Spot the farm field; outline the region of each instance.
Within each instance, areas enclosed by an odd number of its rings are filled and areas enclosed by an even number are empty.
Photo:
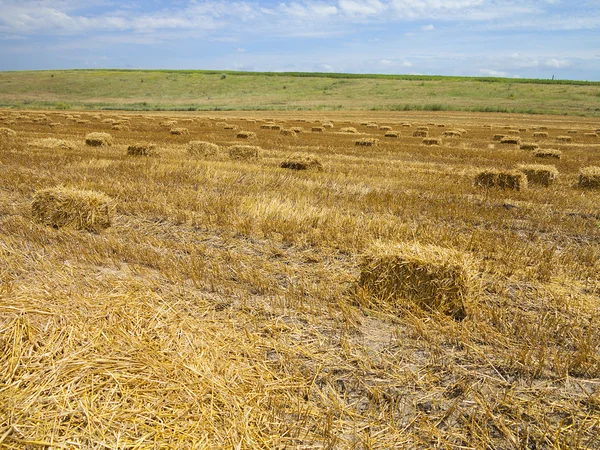
[[[0,447],[11,449],[67,448],[354,449],[595,449],[600,448],[600,175],[582,168],[600,166],[600,120],[592,117],[411,111],[287,111],[146,113],[95,111],[25,111],[0,109]],[[411,248],[427,275],[416,275],[398,296],[384,291],[398,267],[387,268],[385,256]],[[77,192],[108,204],[86,216],[85,204],[58,203],[58,208],[94,226],[61,225],[64,217],[44,213],[52,199],[39,193]],[[420,305],[410,299],[436,281],[461,305]],[[510,178],[506,188],[476,185],[501,182],[501,173]],[[435,267],[436,258],[447,258],[456,266]],[[455,267],[469,274],[464,290]],[[492,178],[476,178],[489,169]]]

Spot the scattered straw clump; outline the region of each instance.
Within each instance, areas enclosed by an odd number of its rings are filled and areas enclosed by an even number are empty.
[[[573,140],[574,139],[570,136],[557,136],[556,139],[559,142],[572,142]]]
[[[596,166],[589,166],[581,169],[579,175],[579,186],[583,188],[589,188],[596,189],[600,188],[600,167]]]
[[[86,145],[95,147],[100,146],[112,146],[112,136],[107,133],[98,132],[94,132],[86,135],[85,140]]]
[[[256,138],[256,134],[255,132],[245,131],[239,131],[236,135],[237,138],[242,139],[254,139]]]
[[[128,146],[127,151],[127,155],[132,156],[152,156],[156,155],[156,145],[151,143],[137,143]]]
[[[352,127],[345,127],[338,130],[342,133],[346,133],[353,134],[358,133],[358,131],[356,128]]]
[[[546,138],[550,135],[546,132],[534,132],[533,135],[533,137],[540,138]]]
[[[56,228],[67,227],[91,231],[99,231],[111,225],[112,200],[104,194],[96,192],[59,187],[41,190],[35,193],[32,204],[32,216],[36,221]]]
[[[122,124],[116,124],[111,127],[112,130],[121,131],[130,131],[130,127],[128,125]]]
[[[272,126],[276,125],[271,123],[270,123],[260,124],[260,129],[268,129],[270,130]]]
[[[541,158],[561,159],[562,153],[560,150],[552,149],[545,149],[543,150],[538,150],[534,152],[534,157]]]
[[[15,136],[17,133],[13,130],[9,128],[2,127],[1,129],[0,127],[0,136],[9,137]]]
[[[261,153],[261,148],[257,146],[241,145],[236,145],[229,147],[228,152],[230,158],[238,160],[243,160],[256,159],[260,157]]]
[[[174,127],[177,123],[177,121],[173,120],[167,120],[159,123],[159,125],[163,127],[170,128]]]
[[[533,164],[528,165],[521,165],[517,168],[526,175],[528,183],[533,184],[541,185],[547,187],[551,185],[557,180],[558,176],[558,171],[555,166],[549,165]]]
[[[189,135],[189,131],[187,128],[183,128],[179,127],[181,128],[171,128],[170,133],[170,134],[175,135]]]
[[[324,128],[322,127],[312,127],[311,130],[313,132],[323,132],[324,130]]]
[[[236,125],[232,124],[228,124],[223,127],[224,130],[237,130],[240,128]]]
[[[438,138],[427,138],[423,139],[422,143],[427,146],[439,146],[442,144],[442,140]]]
[[[523,150],[527,150],[531,151],[539,149],[539,144],[535,143],[523,143],[520,145],[520,149]]]
[[[323,166],[316,158],[311,155],[310,156],[294,155],[289,159],[281,163],[280,167],[286,169],[296,170],[321,171],[323,170]]]
[[[415,137],[424,137],[422,138],[428,137],[428,131],[424,130],[417,130],[415,131],[414,131],[412,136]]]
[[[72,150],[76,147],[72,142],[60,139],[54,138],[40,138],[27,143],[27,145],[32,147],[46,149],[53,149]]]
[[[385,137],[390,138],[399,138],[401,133],[397,131],[387,131],[384,135]]]
[[[452,138],[458,138],[462,137],[462,133],[460,131],[456,130],[448,130],[446,131],[445,131],[441,134],[445,137]]]
[[[282,129],[281,131],[280,129],[280,134],[284,136],[292,137],[296,137],[296,132],[290,129]]]
[[[378,144],[379,140],[375,138],[363,138],[355,141],[355,145],[358,146],[375,146]]]
[[[188,153],[192,156],[213,156],[219,154],[219,146],[213,143],[202,141],[192,141],[187,144],[187,149]]]
[[[396,310],[414,305],[427,312],[440,312],[461,321],[467,316],[469,308],[477,295],[478,285],[474,261],[465,253],[432,245],[423,245],[415,243],[388,244],[379,242],[371,246],[362,259],[360,277],[357,284],[377,306],[390,307]]]
[[[521,144],[521,140],[520,137],[509,137],[507,136],[500,140],[501,145],[502,144],[509,145],[519,145]]]
[[[495,187],[505,189],[521,191],[527,188],[527,177],[522,172],[513,170],[511,171],[486,170],[479,173],[475,178],[474,186],[490,188]]]

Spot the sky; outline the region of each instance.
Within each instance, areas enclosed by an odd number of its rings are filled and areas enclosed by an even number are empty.
[[[600,81],[600,0],[363,0],[247,0],[231,1],[175,0],[122,1],[100,0],[0,0],[0,70],[19,70],[93,68],[196,69],[261,71],[296,71],[550,78]]]

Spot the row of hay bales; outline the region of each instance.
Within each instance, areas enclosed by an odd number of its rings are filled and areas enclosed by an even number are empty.
[[[555,183],[558,178],[559,173],[555,166],[550,165],[530,164],[518,166],[516,170],[503,170],[489,169],[482,171],[476,175],[474,182],[475,186],[489,188],[495,187],[497,188],[520,191],[526,189],[529,184],[533,184],[547,187]],[[600,167],[589,166],[580,169],[578,180],[578,185],[582,188],[595,189],[600,188]]]

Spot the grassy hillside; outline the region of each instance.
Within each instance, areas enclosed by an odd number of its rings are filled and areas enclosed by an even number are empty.
[[[0,72],[0,106],[26,108],[78,109],[175,110],[365,110],[450,110],[563,114],[600,116],[600,83],[582,81],[417,76],[304,73],[270,73],[190,71],[86,70],[65,71]]]

